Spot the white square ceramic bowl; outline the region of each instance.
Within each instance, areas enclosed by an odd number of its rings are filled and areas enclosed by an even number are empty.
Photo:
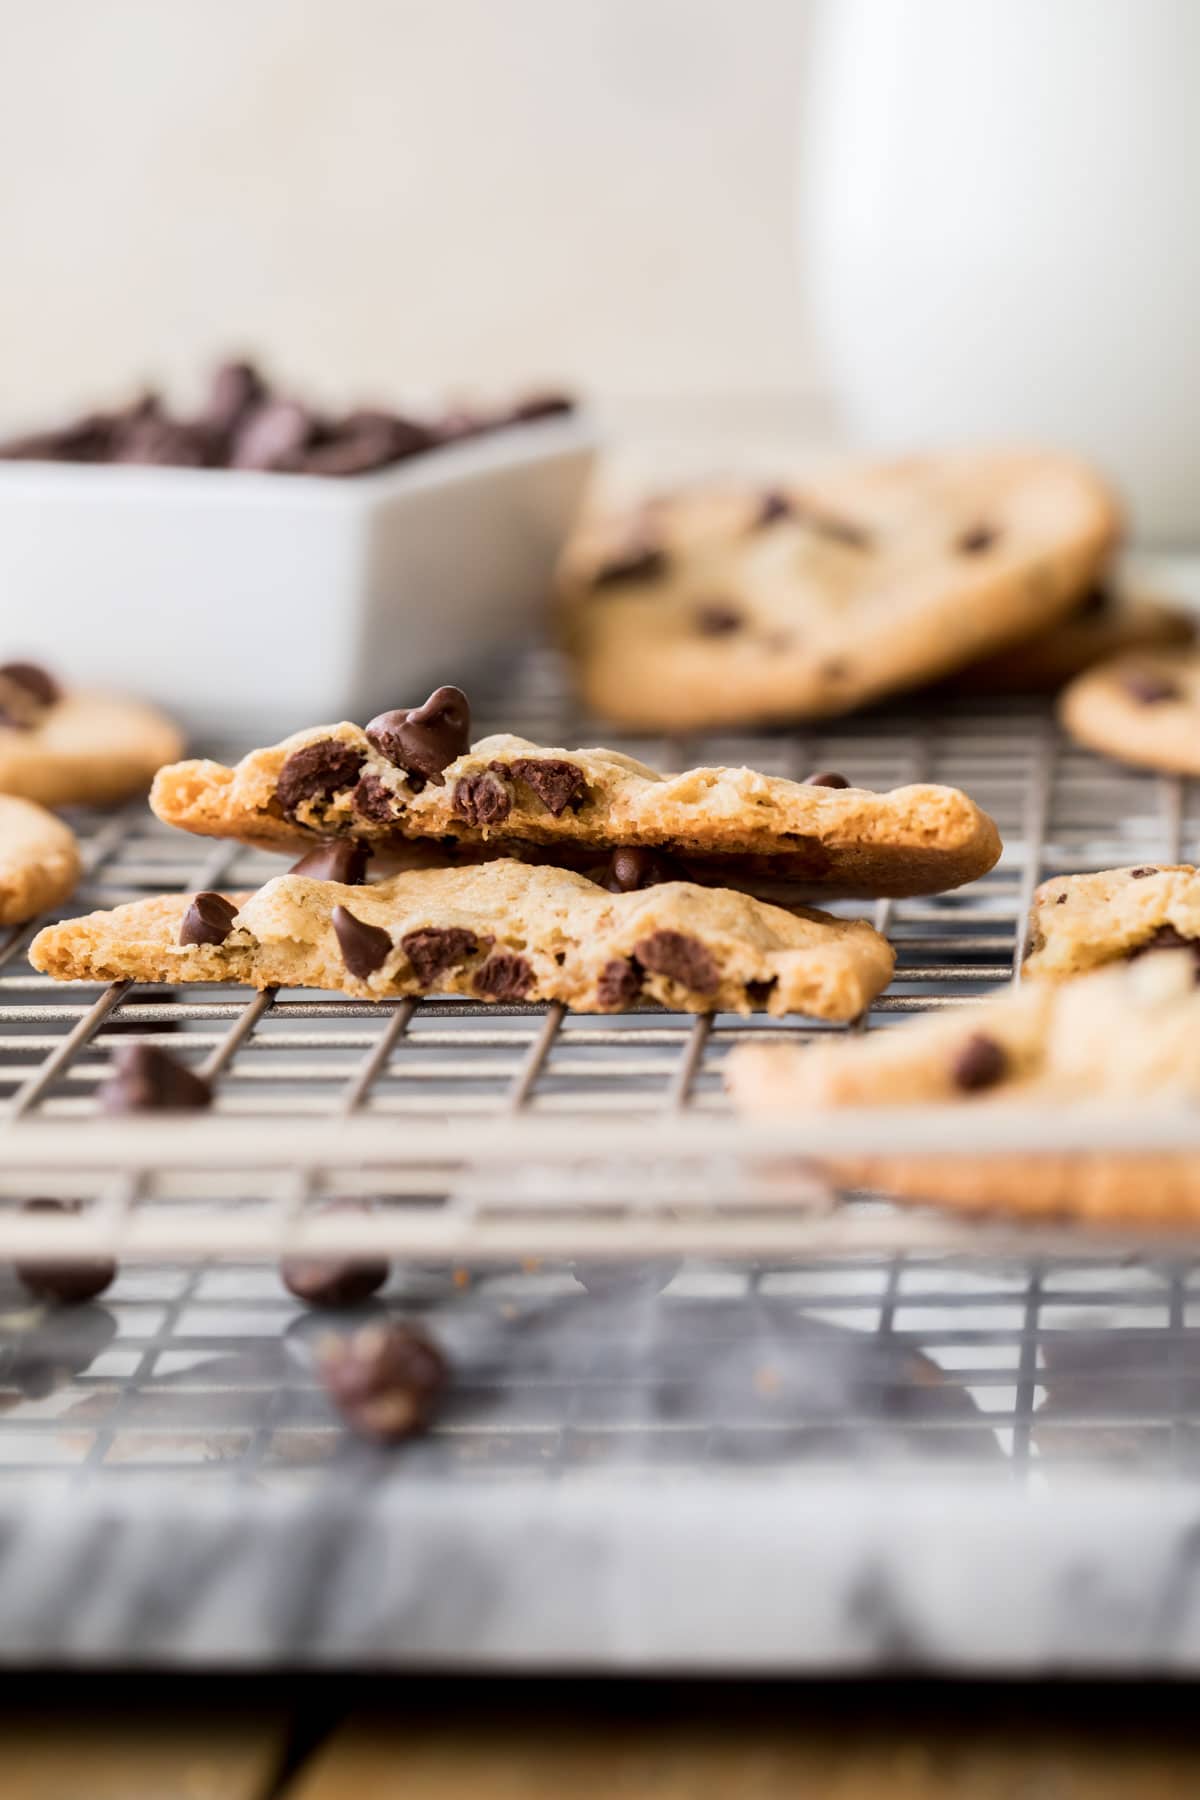
[[[428,684],[455,679],[485,652],[527,635],[546,603],[554,563],[582,495],[594,453],[594,429],[586,416],[576,414],[523,424],[448,446],[381,473],[345,479],[235,471],[0,462],[0,656],[41,660],[75,684],[107,687],[159,702],[193,732],[230,731],[259,737],[345,716],[362,721],[384,707],[417,702]]]

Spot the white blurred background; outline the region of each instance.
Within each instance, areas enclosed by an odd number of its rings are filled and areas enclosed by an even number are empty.
[[[185,398],[214,353],[242,346],[261,351],[281,374],[333,399],[428,388],[503,390],[538,378],[583,385],[633,414],[667,396],[701,409],[730,396],[779,420],[805,407],[816,377],[793,246],[798,111],[811,8],[800,0],[40,0],[0,0],[0,384],[0,413],[21,421],[103,399],[145,379],[165,379]]]

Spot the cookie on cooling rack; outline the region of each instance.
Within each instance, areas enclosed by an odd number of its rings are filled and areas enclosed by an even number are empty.
[[[961,669],[943,684],[945,692],[988,695],[1052,693],[1092,666],[1114,656],[1186,645],[1194,640],[1194,620],[1156,596],[1108,577],[1093,584],[1065,618],[1025,640]]]
[[[290,873],[273,879],[255,894],[171,896],[147,899],[50,927],[38,934],[29,953],[35,968],[61,979],[216,982],[326,989],[373,999],[447,991],[488,1001],[560,1002],[581,1012],[619,1012],[644,997],[676,1010],[794,1013],[841,1021],[857,1016],[890,979],[895,956],[887,942],[866,923],[770,906],[743,894],[674,882],[616,895],[572,871],[502,860],[467,868],[408,871],[368,886],[351,886]]]
[[[1200,997],[1192,955],[1163,953],[1061,983],[1028,982],[972,1007],[928,1017],[895,1029],[808,1047],[747,1044],[734,1049],[725,1068],[735,1105],[745,1114],[797,1119],[846,1107],[941,1106],[980,1113],[1016,1103],[1047,1109],[1082,1103],[1144,1110],[1173,1102],[1192,1108],[1200,1098]],[[1073,1216],[1096,1221],[1161,1225],[1200,1221],[1200,1157],[1186,1154],[1038,1154],[1016,1151],[997,1155],[876,1155],[836,1160],[830,1171],[839,1182],[970,1211],[995,1209],[1030,1216]]]
[[[744,768],[706,767],[666,776],[614,750],[546,748],[517,737],[496,734],[469,745],[469,705],[461,690],[443,687],[420,708],[383,713],[364,728],[348,723],[312,728],[245,757],[234,769],[209,761],[190,761],[161,770],[150,801],[159,819],[189,831],[280,848],[346,835],[377,845],[420,838],[511,855],[543,850],[559,862],[586,861],[620,848],[665,852],[705,880],[739,884],[750,878],[790,880],[825,895],[900,896],[944,891],[990,870],[1001,851],[995,824],[968,797],[954,788],[919,784],[880,794],[853,787],[837,773],[818,773],[802,784]]]
[[[1036,891],[1030,915],[1029,945],[1024,968],[1028,976],[1050,980],[1069,979],[1110,962],[1134,960],[1154,951],[1190,948],[1200,975],[1200,872],[1190,865],[1153,864],[1052,878]]]
[[[49,806],[114,803],[146,788],[157,769],[180,755],[183,745],[178,729],[159,712],[136,701],[93,693],[64,690],[55,677],[35,663],[11,662],[0,666],[0,792],[24,797]]]
[[[80,873],[80,859],[75,835],[66,825],[34,802],[0,793],[0,927],[25,922],[43,910],[67,900],[74,889]]]
[[[1134,653],[1104,662],[1072,682],[1060,699],[1060,717],[1067,731],[1082,744],[1122,762],[1180,774],[1200,774],[1200,649],[1179,649]]]
[[[978,452],[859,464],[797,485],[688,492],[592,527],[567,554],[562,575],[562,614],[582,696],[595,714],[638,729],[671,732],[836,715],[893,692],[939,678],[1064,617],[1094,581],[1119,532],[1113,494],[1091,470],[1063,456],[1033,453]]]

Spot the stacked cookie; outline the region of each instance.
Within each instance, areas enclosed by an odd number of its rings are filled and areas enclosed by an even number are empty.
[[[314,728],[248,755],[234,768],[201,760],[160,770],[150,800],[160,819],[189,831],[306,854],[255,893],[166,895],[49,927],[31,947],[34,966],[60,978],[207,981],[328,988],[375,1000],[442,990],[491,1002],[548,1001],[589,1012],[614,1012],[645,998],[684,1011],[797,1012],[834,1021],[855,1018],[890,979],[894,953],[870,925],[756,897],[761,882],[799,882],[812,897],[909,895],[942,891],[987,872],[1000,853],[995,825],[963,792],[924,783],[877,795],[825,772],[801,784],[743,768],[705,767],[667,776],[615,751],[548,748],[505,734],[470,743],[470,706],[460,689],[446,687],[420,707],[386,712],[367,724]]]
[[[1105,659],[1173,658],[1190,637],[1189,622],[1158,601],[1123,589],[1110,574],[1121,521],[1114,495],[1092,471],[1062,456],[979,453],[860,465],[798,485],[710,487],[650,501],[584,531],[565,558],[561,579],[561,619],[583,699],[595,714],[642,730],[681,731],[828,717],[932,681],[970,692],[1052,691]],[[1065,717],[1075,729],[1080,708],[1071,703]],[[1083,718],[1096,712],[1088,691]]]

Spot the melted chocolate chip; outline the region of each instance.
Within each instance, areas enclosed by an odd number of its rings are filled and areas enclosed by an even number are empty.
[[[310,1306],[336,1308],[360,1305],[383,1286],[390,1271],[387,1259],[376,1256],[354,1258],[299,1256],[284,1257],[280,1265],[280,1275],[286,1289]],[[335,1201],[321,1210],[325,1212],[351,1212],[365,1215],[366,1208],[352,1201]]]
[[[66,1305],[83,1304],[95,1298],[109,1287],[117,1274],[117,1264],[109,1258],[79,1258],[69,1261],[41,1258],[19,1258],[14,1261],[15,1272],[24,1285],[39,1297]],[[26,1201],[21,1209],[26,1212],[48,1212],[77,1215],[81,1212],[80,1202],[38,1197]]]
[[[428,927],[409,932],[400,939],[401,948],[411,964],[421,986],[428,987],[445,971],[462,963],[478,952],[480,946],[474,933],[464,928],[448,927]]]
[[[368,772],[361,777],[351,795],[352,808],[358,816],[377,823],[388,823],[395,820],[399,811],[396,797],[376,774]]]
[[[510,766],[513,773],[530,786],[555,817],[559,817],[567,808],[583,800],[587,792],[587,782],[582,770],[574,763],[564,759],[540,758],[515,759]]]
[[[592,576],[591,585],[593,589],[606,589],[660,578],[666,574],[669,564],[667,555],[663,547],[652,542],[639,540],[632,542],[622,549],[616,551],[601,564]]]
[[[957,1052],[952,1065],[952,1075],[955,1085],[964,1092],[980,1091],[993,1086],[1003,1079],[1008,1070],[1008,1056],[1002,1045],[981,1031],[971,1035]]]
[[[379,1442],[395,1442],[422,1430],[427,1425],[448,1377],[448,1366],[440,1350],[422,1331],[398,1322],[368,1324],[348,1336],[334,1338],[323,1344],[316,1361],[322,1381],[348,1424],[362,1435]]]
[[[1125,693],[1138,704],[1150,705],[1179,700],[1182,696],[1178,684],[1169,678],[1148,670],[1135,670],[1123,675],[1121,685]]]
[[[602,886],[612,893],[624,893],[643,890],[666,882],[687,879],[686,870],[666,852],[639,847],[622,847],[613,851],[609,864],[599,879]]]
[[[979,554],[991,548],[997,540],[998,534],[994,529],[984,524],[978,524],[963,532],[956,541],[955,548],[962,554]]]
[[[211,1106],[212,1092],[207,1081],[163,1050],[151,1045],[138,1044],[121,1047],[113,1057],[115,1073],[97,1091],[103,1110],[116,1115],[148,1111],[201,1110]]]
[[[8,683],[22,690],[38,707],[47,708],[57,703],[62,697],[62,690],[55,678],[41,666],[26,662],[14,662],[0,665],[0,683]]]
[[[1159,872],[1158,868],[1153,866],[1145,866],[1130,870],[1130,875],[1131,879],[1140,879],[1152,876]],[[1065,894],[1062,898],[1066,898]]]
[[[716,963],[710,951],[694,937],[672,930],[660,930],[638,943],[633,951],[638,961],[648,971],[674,980],[698,994],[712,994],[718,990],[720,977]]]
[[[183,917],[178,940],[181,945],[221,945],[231,933],[238,908],[218,892],[204,891],[195,895]]]
[[[703,636],[726,636],[743,628],[744,616],[734,607],[722,602],[703,603],[694,610],[695,629]]]
[[[279,774],[276,790],[279,803],[286,814],[293,814],[304,803],[326,803],[340,791],[353,787],[357,782],[364,758],[361,751],[337,739],[324,738],[303,746],[288,757]]]
[[[392,941],[387,931],[361,920],[343,905],[333,907],[331,920],[345,966],[350,974],[364,980],[380,968],[393,948]]]
[[[639,996],[642,986],[642,973],[631,959],[615,958],[608,961],[601,970],[597,985],[597,1000],[606,1010],[620,1010],[632,1005]]]
[[[495,1001],[517,1001],[525,997],[534,983],[534,972],[525,958],[512,952],[498,951],[491,955],[475,974],[474,989]]]
[[[852,785],[850,781],[842,775],[833,771],[821,770],[810,774],[806,779],[806,785],[816,785],[839,790],[849,789]]]
[[[792,518],[795,510],[789,497],[780,490],[769,490],[762,497],[754,524],[754,529],[762,529],[782,520]]]
[[[331,839],[319,845],[301,858],[292,866],[290,873],[314,879],[355,886],[363,884],[370,853],[367,845],[361,841],[344,839]]]
[[[394,766],[439,786],[444,785],[444,769],[468,750],[470,743],[470,707],[466,696],[458,687],[442,686],[420,708],[394,710],[377,715],[366,727],[366,735],[372,746]]]
[[[1134,961],[1150,953],[1166,950],[1188,949],[1196,966],[1196,978],[1200,982],[1200,939],[1186,937],[1170,924],[1164,924],[1156,929],[1147,939],[1127,952],[1125,960]]]
[[[511,811],[512,799],[507,787],[489,771],[462,777],[456,782],[453,798],[453,811],[474,827],[487,826],[501,822]]]

